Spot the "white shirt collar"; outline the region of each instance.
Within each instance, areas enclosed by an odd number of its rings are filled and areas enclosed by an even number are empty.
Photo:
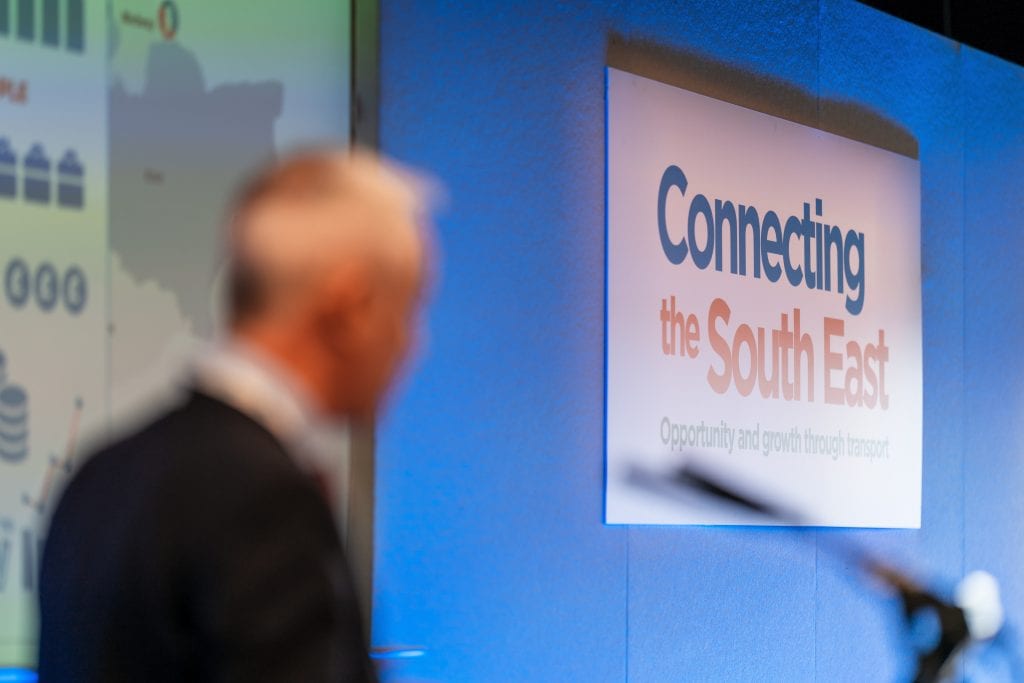
[[[246,414],[264,426],[288,447],[303,440],[305,435],[319,419],[312,407],[312,402],[300,386],[291,380],[268,359],[257,351],[237,342],[217,346],[199,357],[195,364],[195,382],[201,390]]]
[[[349,484],[350,433],[347,425],[314,409],[312,400],[304,390],[270,359],[257,351],[238,342],[217,345],[199,356],[194,363],[194,382],[199,390],[224,402],[247,415],[265,427],[283,444],[295,463],[303,470],[313,475],[326,488],[325,492],[339,516],[338,522],[344,530],[347,517],[346,492]]]

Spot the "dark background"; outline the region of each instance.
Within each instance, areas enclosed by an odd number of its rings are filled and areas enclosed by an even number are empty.
[[[1018,64],[1024,65],[1024,0],[860,0],[865,4],[935,32]]]

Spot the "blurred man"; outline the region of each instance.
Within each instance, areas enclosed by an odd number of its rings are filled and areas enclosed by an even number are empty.
[[[321,458],[304,444],[310,425],[325,418],[369,420],[377,410],[409,347],[424,271],[424,241],[417,223],[421,209],[416,191],[396,173],[369,156],[316,151],[292,157],[263,172],[239,195],[230,225],[230,327],[225,345],[198,364],[188,399],[145,428],[92,457],[70,483],[54,513],[44,554],[40,584],[40,681],[56,683],[83,681],[364,681],[374,679],[362,633],[353,585],[328,502],[331,480]]]

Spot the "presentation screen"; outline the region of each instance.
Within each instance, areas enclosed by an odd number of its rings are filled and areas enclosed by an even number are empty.
[[[90,445],[139,417],[164,396],[196,348],[213,337],[219,321],[221,270],[219,229],[226,201],[248,171],[285,150],[315,142],[348,143],[351,54],[350,3],[305,0],[258,4],[245,0],[0,0],[0,275],[0,667],[33,667],[36,649],[36,583],[47,520],[59,491]]]

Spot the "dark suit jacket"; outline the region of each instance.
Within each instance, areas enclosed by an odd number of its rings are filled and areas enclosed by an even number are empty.
[[[45,547],[40,580],[41,633],[39,670],[41,683],[112,681],[362,681],[373,680],[351,579],[330,510],[310,478],[300,471],[280,444],[263,426],[218,400],[194,392],[185,403],[136,434],[91,457],[69,484],[54,515]]]

